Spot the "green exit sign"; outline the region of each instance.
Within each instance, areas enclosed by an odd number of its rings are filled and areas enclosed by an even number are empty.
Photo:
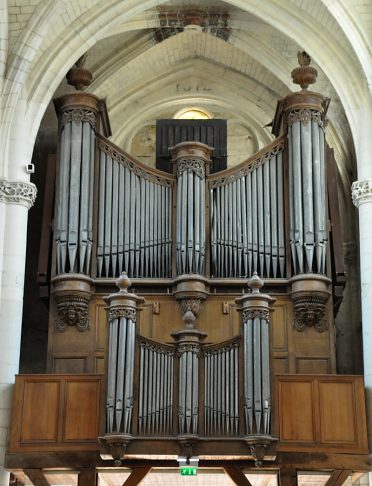
[[[183,476],[193,476],[197,475],[197,468],[195,467],[181,467],[180,470],[180,474]]]

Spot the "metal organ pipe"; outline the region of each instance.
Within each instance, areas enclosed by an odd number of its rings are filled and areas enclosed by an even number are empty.
[[[176,261],[177,275],[196,273],[205,274],[205,254],[206,250],[205,231],[205,219],[204,214],[206,201],[205,190],[206,167],[210,160],[211,148],[199,142],[184,142],[170,148],[175,166],[175,171],[177,179],[177,201],[176,224]]]
[[[126,435],[131,433],[133,402],[134,359],[135,347],[136,321],[137,308],[144,300],[134,294],[128,293],[128,287],[132,284],[124,272],[116,283],[120,291],[105,298],[109,306],[109,345],[107,399],[106,403],[107,409],[107,417],[106,430],[107,434],[118,433]],[[145,360],[141,358],[141,367]]]
[[[324,131],[322,115],[323,108],[318,98],[319,109],[314,103],[311,107],[303,103],[303,108],[297,100],[295,107],[288,106],[287,112],[289,159],[290,244],[294,274],[303,273],[326,273],[325,265],[327,241],[326,192],[325,183],[324,148]],[[291,101],[289,96],[288,103]]]
[[[211,191],[211,239],[212,273],[214,277],[224,278],[249,276],[254,272],[258,272],[265,277],[285,277],[285,246],[283,169],[282,154],[284,147],[284,139],[280,138],[267,150],[260,153],[245,164],[208,178]]]
[[[72,272],[77,273],[90,274],[91,258],[93,239],[93,193],[96,128],[96,119],[98,111],[98,99],[94,95],[78,93],[55,100],[55,104],[59,119],[60,131],[60,151],[57,175],[56,222],[55,234],[56,244],[56,274]]]
[[[264,282],[255,274],[249,281],[248,285],[252,291],[236,300],[242,313],[243,356],[244,366],[244,403],[245,435],[252,435],[257,434],[270,435],[271,396],[270,391],[270,356],[269,333],[270,312],[275,300],[268,295],[259,293]]]

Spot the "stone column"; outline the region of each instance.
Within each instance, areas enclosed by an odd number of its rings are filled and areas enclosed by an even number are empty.
[[[371,178],[357,181],[352,184],[352,195],[353,201],[359,212],[360,255],[360,268],[361,290],[362,312],[363,348],[364,372],[366,395],[369,447],[372,448],[372,176]]]
[[[9,474],[3,469],[4,459],[8,441],[11,417],[12,390],[16,374],[19,368],[19,362],[22,322],[24,276],[26,249],[28,209],[33,205],[36,195],[36,187],[32,183],[0,180],[0,273],[1,277],[0,294],[0,486],[9,486]]]

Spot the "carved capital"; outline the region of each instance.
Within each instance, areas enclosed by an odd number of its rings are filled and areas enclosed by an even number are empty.
[[[372,203],[372,182],[371,178],[366,180],[353,182],[351,190],[352,192],[352,200],[354,205],[359,208],[360,205],[366,203]]]
[[[292,125],[296,122],[300,122],[304,125],[307,125],[309,122],[314,121],[320,126],[323,127],[322,115],[320,111],[309,109],[300,109],[294,110],[289,112],[287,118],[288,125]]]
[[[53,284],[52,293],[56,303],[57,315],[55,322],[56,329],[63,333],[70,326],[75,326],[81,332],[88,330],[90,328],[89,313],[89,303],[93,292],[91,280],[86,276],[75,274],[63,274],[53,279],[52,284]]]
[[[187,435],[179,435],[178,440],[180,445],[181,453],[180,455],[186,457],[187,462],[191,457],[192,457],[197,455],[196,450],[198,442],[198,437],[197,435],[189,434],[191,435],[185,434]]]
[[[110,321],[117,318],[124,317],[133,321],[134,322],[136,322],[136,309],[130,308],[114,308],[109,310],[109,321]]]
[[[64,126],[66,123],[74,121],[75,122],[85,122],[89,123],[92,127],[94,129],[96,125],[96,114],[92,111],[87,109],[81,108],[74,108],[63,111],[60,120],[61,126]]]
[[[195,343],[182,343],[178,345],[178,351],[179,355],[181,355],[186,352],[190,352],[198,356],[199,358],[200,352],[200,345]]]
[[[204,179],[205,175],[205,164],[203,160],[199,159],[179,159],[177,162],[177,174],[178,176],[182,175],[183,172],[195,172],[195,173],[200,179]]]
[[[322,332],[329,328],[326,317],[326,307],[330,294],[328,287],[330,281],[327,277],[308,274],[297,276],[292,279],[292,289],[291,298],[293,302],[294,310],[294,314],[293,327],[298,331],[302,332],[307,326],[315,328],[318,332]]]
[[[243,317],[243,322],[245,322],[250,319],[261,318],[259,319],[264,319],[269,322],[270,313],[269,309],[245,309],[247,310],[243,310],[242,319]]]
[[[20,204],[27,207],[27,210],[31,208],[36,200],[37,190],[36,186],[32,183],[24,182],[12,182],[4,180],[0,180],[0,202]]]

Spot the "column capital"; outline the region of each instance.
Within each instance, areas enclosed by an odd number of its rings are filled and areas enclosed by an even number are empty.
[[[8,181],[4,179],[0,179],[0,202],[15,204],[19,204],[25,206],[29,209],[32,207],[35,201],[37,193],[37,188],[33,183],[25,182]]]
[[[357,181],[353,182],[351,189],[353,203],[358,209],[361,204],[366,203],[372,203],[372,179],[365,179],[367,180]]]

